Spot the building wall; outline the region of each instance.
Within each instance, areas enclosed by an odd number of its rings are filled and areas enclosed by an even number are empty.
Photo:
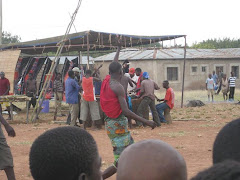
[[[199,59],[195,59],[193,60],[186,60],[185,75],[185,89],[192,90],[199,89],[205,89],[205,82],[207,78],[209,73],[210,73],[214,70],[216,71],[216,66],[223,66],[223,72],[227,74],[228,78],[230,75],[232,65],[233,66],[239,66],[240,71],[240,59],[225,59],[219,60]],[[137,67],[141,68],[143,72],[145,71],[149,73],[151,79],[152,79],[161,87],[162,82],[167,79],[167,68],[172,67],[178,67],[178,81],[170,81],[170,86],[177,90],[181,90],[182,86],[183,66],[184,60],[136,60],[138,61],[132,60],[134,61],[130,61],[130,67],[138,68]],[[111,61],[105,61],[103,66],[100,70],[102,80],[108,73],[108,67]],[[236,84],[238,89],[240,87],[240,81],[238,78]],[[196,67],[197,72],[192,72],[192,67]],[[99,66],[102,62],[95,61],[96,65]],[[202,72],[202,67],[206,67],[206,72]],[[121,63],[124,61],[118,61]]]
[[[10,93],[13,93],[14,81],[14,75],[17,61],[18,61],[19,56],[21,52],[20,50],[7,50],[5,51],[1,51],[0,54],[0,73],[1,71],[5,72],[5,76],[10,82]]]

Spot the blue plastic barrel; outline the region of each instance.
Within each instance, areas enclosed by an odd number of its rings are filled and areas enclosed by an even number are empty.
[[[42,108],[41,112],[44,113],[49,113],[49,100],[44,100],[42,104]]]

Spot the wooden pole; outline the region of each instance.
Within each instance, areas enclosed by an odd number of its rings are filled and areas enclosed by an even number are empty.
[[[2,43],[2,0],[0,0],[0,46]]]
[[[89,69],[89,32],[87,35],[87,61],[88,59],[87,65],[87,69]]]
[[[184,86],[185,76],[185,72],[186,58],[186,36],[184,36],[185,40],[184,53],[184,59],[183,72],[182,87],[182,91],[181,104],[181,108],[183,108],[184,93]]]

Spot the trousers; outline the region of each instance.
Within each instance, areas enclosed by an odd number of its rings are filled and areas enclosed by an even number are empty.
[[[71,121],[70,125],[73,126],[77,125],[76,124],[76,121],[78,117],[79,111],[79,104],[69,104],[70,111],[71,117]]]
[[[165,102],[163,103],[157,104],[156,107],[160,121],[161,122],[166,123],[165,117],[164,117],[163,113],[166,108],[170,108],[169,107]]]
[[[155,104],[155,100],[152,100],[152,99],[148,97],[144,97],[139,106],[137,110],[137,115],[140,115],[138,116],[143,117],[143,113],[142,113],[144,110],[145,109],[149,107],[150,107],[150,108],[152,112],[153,117],[153,121],[158,125],[156,126],[160,126],[161,125],[158,114],[156,108]],[[142,125],[142,123],[141,122],[137,122],[138,125]]]

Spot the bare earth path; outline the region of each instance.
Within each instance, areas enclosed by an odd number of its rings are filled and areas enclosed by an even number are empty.
[[[134,129],[131,131],[135,142],[145,139],[160,139],[170,144],[178,150],[184,157],[187,163],[188,173],[188,177],[190,178],[198,172],[212,165],[212,146],[215,138],[220,129],[228,122],[239,117],[240,117],[240,105],[228,104],[212,104],[199,108],[188,108],[180,109],[176,108],[172,113],[172,117],[179,121],[174,121],[172,125],[162,125],[162,127],[151,130],[150,128],[138,129]],[[8,144],[10,145],[14,157],[15,171],[17,180],[30,180],[32,179],[29,168],[29,163],[28,158],[31,145],[36,138],[46,130],[65,125],[51,124],[52,117],[51,113],[47,115],[41,115],[41,119],[46,119],[46,121],[36,124],[27,124],[19,123],[18,118],[20,121],[25,118],[25,114],[21,114],[15,117],[16,119],[12,125],[16,131],[17,135],[15,138],[11,138],[7,137]],[[104,129],[97,131],[88,130],[94,137],[97,142],[100,154],[102,157],[103,162],[102,169],[104,169],[113,162],[112,147]],[[0,179],[4,180],[7,178],[2,170],[0,173]],[[185,121],[190,119],[192,121]],[[115,179],[115,177],[109,179]]]

